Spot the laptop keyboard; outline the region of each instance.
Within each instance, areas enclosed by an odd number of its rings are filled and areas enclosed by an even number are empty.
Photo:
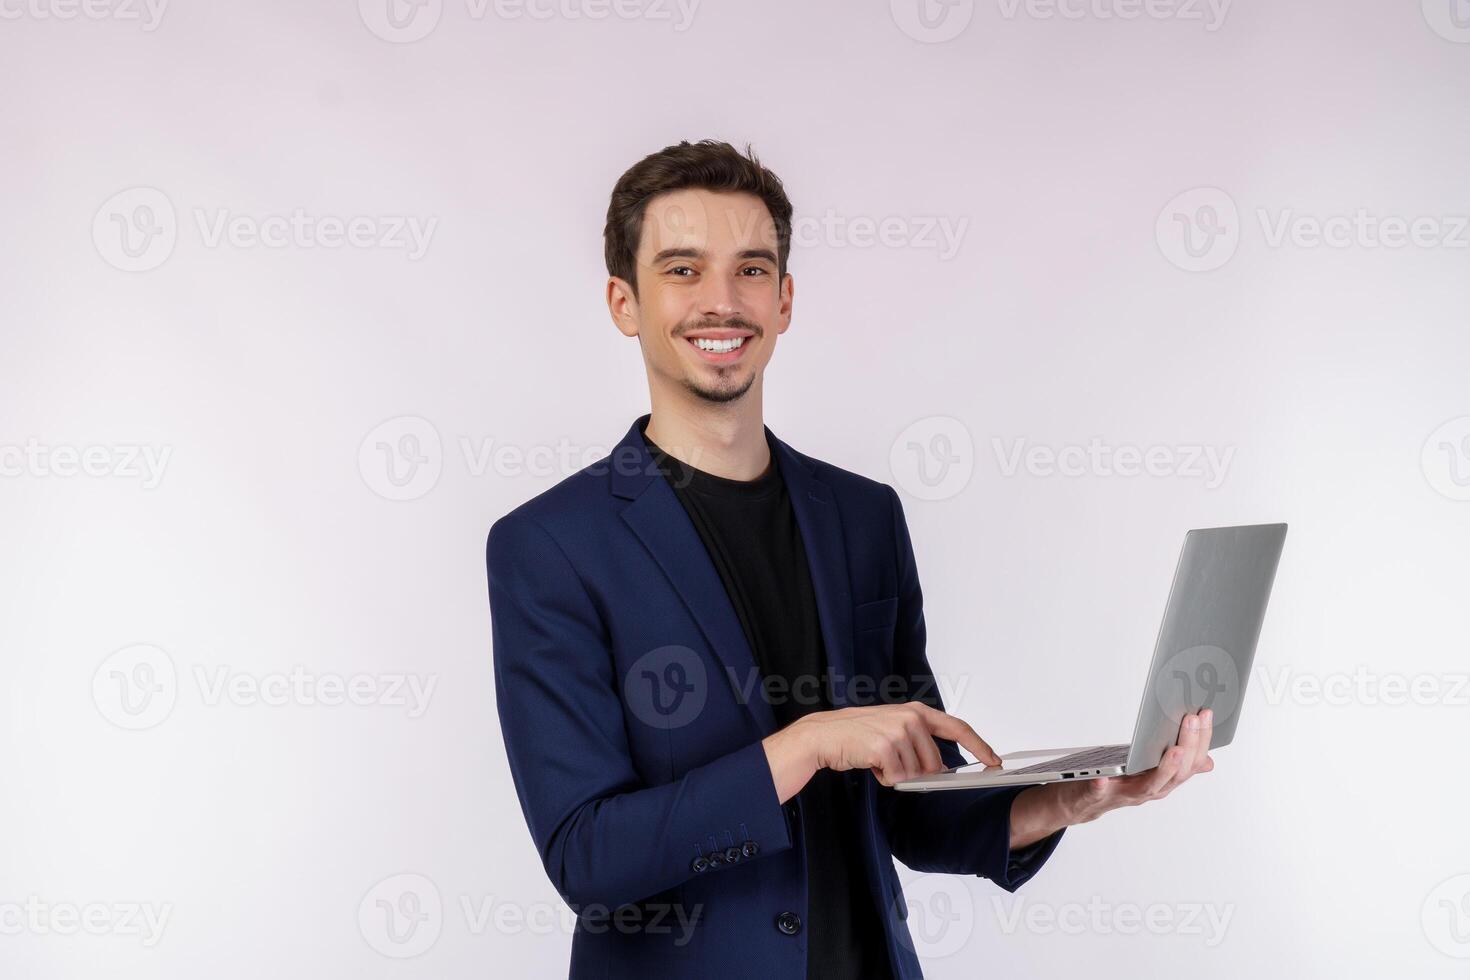
[[[1099,747],[1082,751],[1057,759],[1019,769],[1005,771],[1016,774],[1026,774],[1068,771],[1079,769],[1119,765],[1125,763],[1129,754],[1130,745],[1124,744]]]

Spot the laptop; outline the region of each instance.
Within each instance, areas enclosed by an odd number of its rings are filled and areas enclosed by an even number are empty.
[[[1155,768],[1168,748],[1176,743],[1184,715],[1206,707],[1213,710],[1211,750],[1229,744],[1233,739],[1266,608],[1285,538],[1285,523],[1189,530],[1185,536],[1130,743],[1003,753],[1001,767],[972,763],[894,785],[900,791],[918,792],[1043,783],[1131,774]]]

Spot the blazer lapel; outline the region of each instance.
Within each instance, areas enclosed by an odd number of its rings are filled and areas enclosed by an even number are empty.
[[[773,711],[763,694],[761,675],[732,603],[700,537],[666,479],[658,473],[642,439],[640,418],[614,452],[611,463],[613,493],[632,500],[621,515],[657,562],[699,626],[722,665],[734,696],[748,708],[762,738],[777,729]]]
[[[846,706],[854,668],[852,603],[844,534],[839,512],[830,487],[815,477],[811,463],[767,431],[767,435],[776,447],[778,460],[802,537],[817,603],[829,675],[829,697],[834,708]]]
[[[762,737],[776,730],[774,712],[762,693],[759,669],[724,585],[691,521],[666,480],[657,472],[640,433],[646,415],[637,419],[611,456],[611,490],[631,501],[621,515],[664,572],[723,665],[735,697],[748,708]],[[765,429],[787,488],[807,558],[825,650],[832,706],[845,707],[853,670],[852,606],[843,529],[831,489],[813,475],[811,464]]]

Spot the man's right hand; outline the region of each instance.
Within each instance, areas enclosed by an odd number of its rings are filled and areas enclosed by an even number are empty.
[[[907,703],[847,708],[811,713],[762,740],[779,800],[784,803],[799,792],[820,768],[837,770],[870,769],[881,784],[886,786],[946,769],[934,738],[953,740],[986,765],[1001,765],[1001,760],[966,722],[921,702],[913,701]]]

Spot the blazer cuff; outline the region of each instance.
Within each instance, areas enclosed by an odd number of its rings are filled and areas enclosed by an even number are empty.
[[[697,850],[723,849],[730,844],[739,847],[748,842],[754,843],[762,855],[776,853],[792,846],[793,840],[785,809],[779,801],[763,743],[757,741],[702,767],[697,785],[688,786],[698,798],[698,811],[711,817],[699,840],[688,842]]]
[[[1037,873],[1055,850],[1065,831],[1063,827],[1050,835],[1019,849],[1013,849],[1006,843],[1003,858],[998,862],[997,873],[985,875],[1007,892],[1013,892]],[[1009,815],[1015,799],[1025,787],[1021,787],[1014,792],[1006,808],[1006,822],[1009,827]]]

